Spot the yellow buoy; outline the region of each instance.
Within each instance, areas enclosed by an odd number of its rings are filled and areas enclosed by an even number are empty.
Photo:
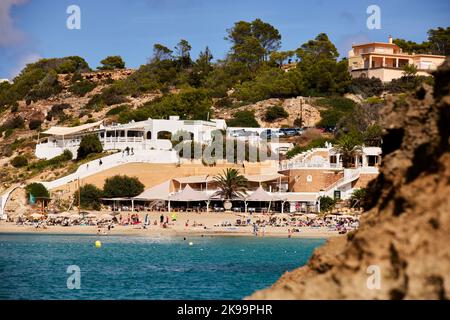
[[[189,246],[193,246],[193,242],[189,242]]]
[[[102,244],[101,241],[97,240],[95,243],[95,247],[98,248],[100,248]]]

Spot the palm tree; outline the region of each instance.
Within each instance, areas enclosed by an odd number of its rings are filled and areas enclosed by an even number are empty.
[[[215,196],[219,196],[224,199],[228,201],[234,198],[239,197],[243,197],[248,188],[247,187],[248,180],[244,176],[240,174],[238,170],[233,168],[229,168],[225,171],[224,169],[223,173],[214,177],[214,180],[218,185],[219,190],[215,194]]]
[[[333,150],[336,154],[340,154],[342,158],[343,168],[349,168],[354,158],[362,153],[362,148],[360,145],[360,141],[352,135],[348,134],[341,137],[337,142]]]
[[[350,198],[351,204],[352,207],[356,207],[359,208],[364,207],[365,203],[366,195],[366,189],[364,188],[360,188],[354,190]]]

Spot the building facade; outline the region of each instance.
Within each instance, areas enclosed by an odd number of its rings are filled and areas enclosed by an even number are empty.
[[[384,82],[389,82],[394,79],[401,78],[404,74],[403,68],[407,65],[414,65],[417,69],[417,75],[429,76],[431,71],[436,70],[445,60],[445,56],[426,54],[413,54],[403,53],[400,47],[393,43],[392,37],[389,37],[388,43],[378,42],[374,42],[370,43],[353,45],[348,54],[348,61],[349,71],[354,78],[362,77],[366,78],[370,78],[374,77],[379,79]]]
[[[204,143],[211,141],[213,132],[217,130],[225,130],[226,125],[224,120],[213,120],[209,121],[195,120],[181,120],[176,116],[171,116],[168,120],[164,119],[150,119],[138,122],[131,122],[127,124],[120,124],[105,126],[102,121],[97,122],[74,127],[53,127],[43,132],[46,136],[40,140],[36,147],[35,153],[38,158],[45,159],[50,159],[63,153],[66,149],[71,151],[75,157],[82,138],[86,135],[92,134],[96,134],[101,142],[104,150],[123,150],[127,148],[137,151],[146,150],[171,150],[172,146],[171,139],[173,135],[182,133],[195,142]]]

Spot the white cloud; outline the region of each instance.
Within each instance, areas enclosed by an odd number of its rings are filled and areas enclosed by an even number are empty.
[[[1,0],[0,3],[0,47],[4,47],[15,44],[20,43],[23,38],[24,38],[24,34],[18,29],[14,25],[14,21],[11,15],[11,8],[15,5],[21,5],[27,2],[29,0]]]
[[[38,54],[34,53],[30,53],[20,57],[16,66],[11,72],[10,77],[10,79],[12,79],[18,75],[23,69],[28,64],[33,63],[41,59],[42,57]]]

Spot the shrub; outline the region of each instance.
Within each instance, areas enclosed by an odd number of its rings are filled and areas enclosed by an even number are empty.
[[[281,106],[271,106],[266,110],[264,118],[265,118],[265,121],[270,122],[280,119],[287,118],[289,115],[287,111]]]
[[[42,99],[46,99],[53,95],[60,93],[62,91],[62,87],[59,83],[57,73],[54,71],[50,71],[38,84],[34,85],[28,93],[25,98],[28,102],[33,101],[37,101]]]
[[[10,128],[8,128],[5,132],[4,137],[5,139],[9,137],[14,133],[14,129]]]
[[[3,129],[12,129],[23,128],[24,126],[24,121],[22,117],[18,115],[6,121],[2,126]]]
[[[317,104],[323,108],[319,111],[322,118],[318,125],[322,127],[335,127],[340,119],[348,115],[353,112],[356,105],[355,102],[349,99],[341,97],[333,97],[329,98],[321,98],[316,101]]]
[[[115,107],[109,110],[106,114],[106,116],[110,116],[117,115],[124,111],[131,108],[131,106],[127,105],[121,105],[116,107]]]
[[[373,96],[377,96],[381,94],[384,90],[384,86],[382,82],[379,78],[371,77],[373,78],[353,78],[349,87],[349,91],[352,93],[361,95],[365,98]]]
[[[86,95],[87,93],[92,91],[96,86],[96,84],[90,81],[86,80],[81,80],[76,82],[69,87],[69,91],[81,97]]]
[[[334,207],[336,203],[336,200],[330,197],[326,196],[323,196],[319,198],[320,202],[320,208],[321,212],[327,212],[331,211]]]
[[[23,167],[28,165],[28,161],[27,157],[23,156],[24,155],[19,155],[12,159],[11,164],[13,166],[16,168],[18,168]]]
[[[117,175],[110,178],[107,178],[104,183],[103,192],[104,197],[108,198],[121,197],[133,197],[138,195],[144,191],[144,186],[137,177],[130,177],[125,175],[121,176]]]
[[[227,125],[231,127],[260,127],[259,123],[257,121],[253,112],[251,111],[244,110],[242,111],[238,111],[234,114],[234,118],[230,120],[227,120]]]
[[[62,117],[60,116],[64,115],[64,110],[66,109],[70,109],[71,107],[71,105],[66,103],[61,103],[63,104],[57,104],[53,105],[51,109],[48,113],[46,117],[47,121],[51,121],[53,117]]]
[[[54,167],[60,166],[66,162],[72,160],[73,156],[72,152],[70,150],[66,149],[67,150],[64,150],[62,154],[53,158],[46,160],[41,160],[37,162],[31,164],[27,167],[30,169],[42,170],[49,166]]]
[[[40,129],[41,126],[43,122],[42,120],[38,118],[35,118],[30,120],[29,125],[28,125],[30,130],[35,130]]]
[[[303,121],[302,118],[296,118],[293,123],[293,125],[296,127],[300,127],[300,129],[303,125]]]
[[[100,62],[103,66],[99,67],[98,69],[103,70],[125,69],[125,63],[122,58],[123,57],[117,56],[108,56]]]
[[[31,195],[36,198],[39,197],[49,197],[49,192],[45,186],[43,184],[39,183],[30,183],[32,184],[28,184],[25,188],[27,195],[28,199],[30,195]]]
[[[80,145],[77,152],[77,158],[78,160],[86,158],[89,154],[96,153],[101,153],[103,150],[101,143],[97,135],[93,134],[91,134],[83,137],[80,143]]]
[[[76,192],[76,196],[78,199],[78,191],[79,193],[80,205],[83,209],[87,209],[100,210],[101,207],[100,202],[102,195],[102,190],[91,184],[87,184],[83,186]]]
[[[290,150],[286,153],[286,157],[289,159],[300,153],[304,152],[313,148],[323,147],[325,143],[326,142],[330,142],[330,139],[329,139],[322,137],[318,137],[320,138],[316,138],[310,142],[305,146],[296,146],[292,149]]]

